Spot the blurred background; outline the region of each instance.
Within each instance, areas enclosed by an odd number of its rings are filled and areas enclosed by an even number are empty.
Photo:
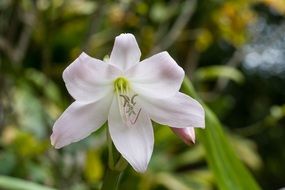
[[[107,159],[106,133],[104,128],[84,140],[56,151],[50,144],[49,136],[54,122],[57,118],[73,100],[66,90],[61,76],[64,69],[83,51],[94,57],[101,59],[111,52],[115,36],[121,33],[131,32],[135,35],[142,51],[142,59],[164,50],[168,51],[190,78],[201,99],[210,107],[220,120],[228,140],[239,158],[246,166],[262,189],[278,189],[285,186],[285,30],[285,0],[159,0],[155,1],[129,0],[112,1],[108,0],[0,0],[0,189],[21,189],[37,190],[53,188],[58,189],[78,190],[99,189]],[[207,190],[218,189],[219,183],[214,172],[207,162],[207,153],[198,137],[196,145],[187,146],[166,127],[158,126],[155,130],[155,147],[148,171],[144,174],[136,174],[130,166],[122,177],[120,189],[159,190]]]

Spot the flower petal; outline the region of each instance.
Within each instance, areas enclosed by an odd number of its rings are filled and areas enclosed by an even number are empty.
[[[88,136],[93,132],[99,128],[105,123],[107,119],[108,113],[112,99],[112,95],[110,95],[96,102],[87,104],[77,101],[73,102],[65,111],[59,118],[55,123],[53,127],[53,133],[51,136],[51,141],[52,145],[56,148],[60,148],[74,142],[76,142]]]
[[[152,125],[151,121],[148,115],[142,110],[141,111],[139,116],[136,122],[131,126],[127,126],[123,121],[120,112],[118,103],[117,98],[114,98],[110,111],[108,119],[109,129],[110,135],[113,141],[116,148],[122,155],[131,165],[137,172],[142,172],[146,171],[148,164],[152,154],[154,142],[154,137]]]
[[[162,99],[154,99],[138,96],[137,101],[142,107],[149,115],[151,119],[158,123],[172,127],[179,128],[189,127],[193,127],[204,128],[205,126],[205,116],[204,110],[200,103],[194,99],[182,93],[178,92],[173,96],[168,98]]]
[[[139,47],[135,38],[134,35],[130,34],[122,34],[116,37],[113,49],[111,53],[109,63],[118,66],[120,69],[125,70],[127,69],[134,64],[139,62],[141,54]]]
[[[158,98],[168,97],[172,96],[179,91],[181,85],[184,77],[184,71],[167,52],[162,52],[142,61],[131,68],[126,72],[127,77],[129,78],[132,83],[132,88],[136,93],[151,97]]]
[[[120,75],[120,71],[113,66],[106,63],[97,59],[91,57],[84,53],[82,53],[77,59],[64,70],[63,74],[63,78],[67,88],[72,97],[76,100],[83,102],[94,102],[108,94],[113,91],[113,87],[112,82],[116,76]]]
[[[194,143],[195,143],[195,131],[193,127],[181,128],[172,128],[171,126],[172,131],[179,137],[188,145],[190,145]]]

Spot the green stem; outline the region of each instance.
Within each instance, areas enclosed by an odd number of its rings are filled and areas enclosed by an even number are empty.
[[[113,147],[114,145],[113,144],[109,133],[107,129],[107,136],[108,152],[108,167],[113,170],[114,168],[114,156],[115,158],[117,153],[113,151],[114,147]]]
[[[122,175],[122,171],[111,170],[109,167],[107,167],[103,183],[101,190],[117,190],[119,184],[121,173]]]
[[[117,162],[115,166],[114,170],[121,171],[122,171],[126,168],[128,164],[126,160],[121,156],[120,157]]]
[[[123,172],[127,166],[128,164],[124,158],[122,156],[116,149],[113,144],[108,130],[107,129],[107,133],[108,153],[108,166],[106,167],[105,176],[103,182],[103,184],[101,190],[116,190],[118,187],[120,181],[120,177]]]

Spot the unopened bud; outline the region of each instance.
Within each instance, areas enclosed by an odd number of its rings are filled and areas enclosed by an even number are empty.
[[[181,128],[172,128],[171,126],[172,131],[179,137],[188,145],[194,144],[195,142],[195,131],[193,127]]]

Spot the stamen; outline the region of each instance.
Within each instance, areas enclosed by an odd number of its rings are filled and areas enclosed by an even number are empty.
[[[130,127],[134,125],[137,121],[139,117],[141,110],[141,108],[139,108],[135,105],[137,104],[135,100],[135,98],[139,95],[131,93],[130,87],[129,83],[127,79],[123,77],[118,77],[114,82],[114,89],[117,96],[117,101],[119,105],[120,114],[125,124]]]
[[[124,102],[123,103],[123,109],[125,114],[124,115],[129,122],[130,120],[130,123],[134,125],[136,122],[140,114],[141,110],[141,108],[140,107],[137,113],[136,109],[135,104],[136,106],[135,97],[139,95],[135,94],[131,97],[131,98],[126,95],[119,94],[121,95],[118,96],[122,97]]]

